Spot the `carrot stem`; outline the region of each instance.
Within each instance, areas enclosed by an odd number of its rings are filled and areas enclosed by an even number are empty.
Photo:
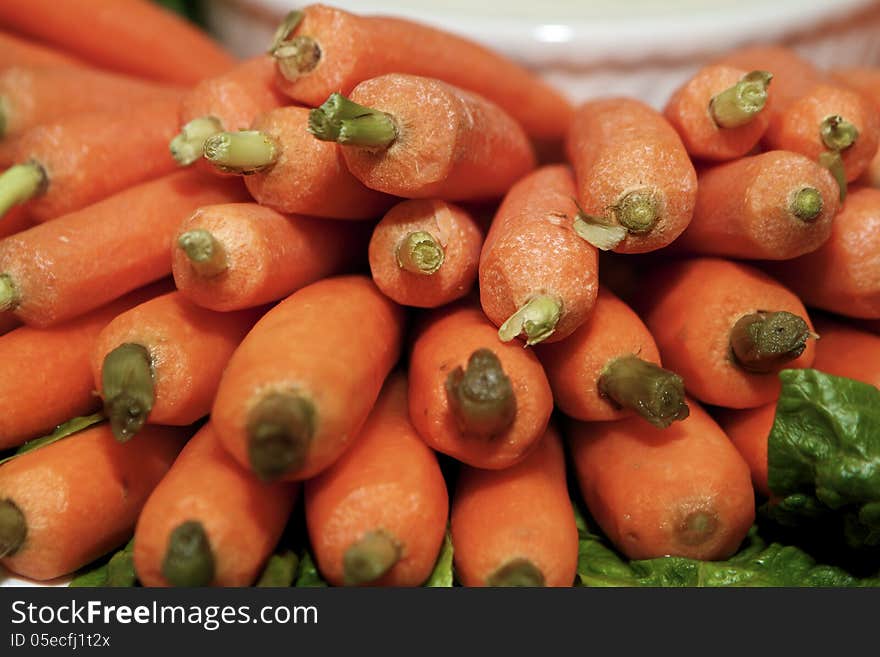
[[[206,140],[223,130],[221,123],[215,116],[203,116],[190,121],[181,128],[181,132],[172,139],[169,146],[173,158],[182,166],[190,165],[203,156]]]
[[[12,276],[3,272],[0,276],[0,312],[4,312],[14,310],[20,302],[20,295],[16,284]]]
[[[415,274],[430,275],[439,270],[445,260],[445,255],[442,245],[429,233],[425,231],[414,231],[402,238],[398,244],[396,250],[397,261],[400,267]]]
[[[633,355],[615,358],[607,365],[598,381],[598,390],[615,402],[618,406],[632,409],[651,424],[659,428],[666,428],[675,421],[686,419],[689,415],[689,408],[686,401],[683,379],[678,375],[655,364],[643,360]]]
[[[181,234],[177,241],[178,246],[185,252],[194,270],[201,276],[207,278],[217,276],[228,269],[228,262],[224,247],[209,231],[202,229],[194,229]]]
[[[279,150],[274,141],[267,135],[259,131],[251,130],[244,130],[235,132],[220,132],[208,138],[204,145],[204,157],[221,171],[246,175],[260,171],[274,164],[279,155]]]
[[[562,311],[562,302],[554,296],[540,295],[532,298],[524,304],[503,323],[498,331],[498,335],[501,340],[507,342],[512,340],[522,333],[526,335],[526,345],[531,346],[544,340],[554,333]]]
[[[821,213],[823,208],[823,199],[820,191],[813,187],[804,187],[797,191],[791,201],[790,206],[790,211],[793,216],[805,222],[810,222],[817,218]]]
[[[772,74],[766,71],[755,70],[747,74],[737,83],[712,98],[709,105],[710,114],[717,125],[722,128],[734,128],[749,124],[765,106],[767,98],[767,88],[772,78]]]
[[[643,234],[649,232],[656,223],[659,217],[659,209],[655,195],[649,190],[634,190],[624,195],[613,208],[615,214],[618,221],[631,234]]]
[[[847,182],[844,164],[840,153],[836,151],[828,151],[820,154],[818,161],[820,165],[828,169],[834,178],[838,185],[840,192],[839,199],[841,203],[845,200],[847,192]]]
[[[215,563],[209,540],[201,522],[190,520],[180,524],[171,532],[162,565],[162,574],[171,585],[178,587],[197,587],[209,585],[214,578]]]
[[[298,393],[279,391],[275,391],[268,394],[258,401],[249,412],[247,420],[248,448],[249,460],[254,471],[262,480],[273,480],[293,470],[300,468],[305,462],[309,446],[315,430],[315,408],[312,402]]]
[[[850,122],[839,115],[832,115],[825,118],[820,125],[820,135],[822,140],[826,147],[834,151],[842,151],[852,146],[856,141],[859,135],[858,129]]]
[[[448,375],[445,385],[449,407],[462,432],[482,438],[490,438],[502,432],[512,424],[517,411],[516,400],[510,380],[503,370],[499,359],[490,349],[481,348],[472,353],[464,370],[459,366]]]
[[[402,555],[401,547],[391,534],[381,529],[376,531],[367,532],[360,540],[350,546],[346,551],[343,558],[343,569],[344,585],[353,586],[370,583],[378,579],[388,572],[400,559]]]
[[[27,535],[27,526],[25,518],[19,508],[10,499],[0,500],[0,559],[16,553],[24,543]]]
[[[320,62],[322,54],[319,44],[309,36],[297,36],[276,46],[272,53],[278,64],[278,70],[285,79],[292,81],[314,70]]]
[[[716,514],[700,510],[688,514],[677,529],[676,533],[679,541],[687,545],[700,545],[703,543],[717,531],[719,522]]]
[[[309,115],[308,129],[317,138],[323,141],[333,141],[342,144],[375,148],[387,148],[397,139],[398,133],[395,122],[391,116],[383,112],[355,103],[339,93],[332,93],[321,106],[312,110]]]
[[[0,218],[13,206],[24,202],[42,193],[47,183],[47,177],[45,171],[41,165],[34,161],[30,161],[25,163],[13,165],[0,175]]]
[[[599,250],[608,251],[617,247],[626,237],[628,231],[624,227],[605,223],[598,218],[586,214],[581,211],[575,216],[572,228],[577,235]]]
[[[541,587],[545,585],[544,573],[528,559],[518,558],[507,562],[487,577],[486,584],[491,587]]]
[[[304,12],[297,10],[291,10],[285,17],[279,25],[274,34],[268,52],[270,54],[274,54],[275,50],[287,40],[290,33],[294,31],[304,17]]]
[[[132,438],[143,426],[154,404],[155,396],[152,362],[148,350],[140,344],[125,343],[110,351],[104,358],[102,369],[102,386],[104,398],[104,409],[109,419],[112,432],[118,441],[125,442]]]
[[[807,324],[802,318],[787,311],[770,312],[758,311],[741,317],[734,325],[730,334],[730,347],[735,362],[745,370],[758,373],[766,373],[774,371],[780,366],[800,356],[806,346],[806,341],[812,334]]]

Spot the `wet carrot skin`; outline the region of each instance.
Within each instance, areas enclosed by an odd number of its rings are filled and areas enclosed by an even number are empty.
[[[813,364],[814,368],[832,375],[850,378],[870,384],[880,388],[880,336],[865,330],[860,325],[842,322],[840,318],[834,318],[819,312],[814,317],[814,324],[819,337],[816,344],[816,356]]]

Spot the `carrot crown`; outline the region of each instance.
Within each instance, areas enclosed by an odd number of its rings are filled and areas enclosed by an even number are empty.
[[[730,334],[730,347],[733,360],[746,371],[757,373],[766,373],[775,371],[784,364],[800,356],[806,348],[806,341],[812,334],[805,320],[798,316],[786,311],[771,312],[765,311],[758,311],[741,317],[734,325]]]
[[[286,80],[293,81],[305,74],[315,69],[320,61],[322,54],[320,47],[316,41],[307,35],[290,36],[299,24],[304,16],[303,12],[294,10],[288,13],[277,29],[268,52],[275,58],[278,71]]]
[[[48,184],[48,178],[44,169],[38,162],[32,160],[21,164],[14,165],[0,175],[0,218],[12,207],[44,193]]]
[[[205,116],[191,120],[181,128],[181,132],[172,139],[169,145],[172,156],[182,167],[190,165],[203,156],[206,140],[223,130],[220,120],[212,116]]]
[[[131,343],[124,343],[108,353],[105,357],[102,368],[102,385],[105,412],[109,419],[113,435],[119,442],[125,442],[132,438],[144,425],[155,401],[154,382],[154,375],[150,353],[143,345]]]
[[[403,237],[397,245],[396,250],[396,255],[399,266],[409,272],[422,275],[430,275],[436,273],[444,263],[445,253],[441,244],[427,231],[414,231]]]
[[[855,125],[839,115],[830,115],[823,120],[820,125],[820,136],[825,146],[833,151],[842,151],[852,146],[857,140],[859,132]]]
[[[188,520],[177,526],[170,534],[166,552],[162,562],[162,575],[173,587],[196,587],[209,585],[214,578],[215,562],[208,537],[201,523],[195,520]]]
[[[234,132],[221,132],[211,136],[204,143],[204,157],[222,172],[246,175],[258,172],[273,165],[280,154],[280,149],[271,137],[259,131],[251,130],[245,130]]]
[[[347,549],[343,557],[343,570],[344,584],[348,586],[355,586],[370,583],[385,575],[400,559],[402,555],[402,547],[389,532],[380,529],[375,531],[367,532],[362,538]]]
[[[3,272],[0,276],[0,312],[5,312],[13,310],[17,307],[20,302],[20,294],[17,286],[11,275]]]
[[[14,555],[24,543],[27,535],[27,525],[24,516],[16,504],[10,499],[0,500],[0,558]]]
[[[598,381],[598,391],[620,407],[632,409],[639,415],[657,428],[666,428],[675,421],[686,419],[689,415],[689,408],[686,401],[684,382],[680,376],[655,364],[643,360],[634,355],[629,355],[614,359],[605,368]]]
[[[223,246],[209,231],[202,229],[195,229],[182,234],[178,237],[177,245],[184,251],[197,274],[206,278],[216,276],[228,269],[228,264],[226,252]]]
[[[254,471],[260,478],[266,481],[276,479],[289,472],[300,468],[304,464],[315,429],[315,408],[312,402],[297,392],[285,391],[274,391],[262,397],[252,408],[248,414],[246,426],[249,460]]]
[[[308,130],[318,139],[325,141],[334,141],[340,144],[380,149],[388,148],[398,137],[398,130],[393,117],[381,111],[357,104],[339,93],[332,93],[321,106],[310,111],[308,125]]]
[[[647,188],[631,190],[621,196],[615,205],[608,208],[616,223],[601,217],[589,215],[578,205],[578,212],[574,219],[572,227],[577,234],[598,249],[605,251],[615,249],[629,234],[642,235],[651,231],[660,217],[660,203],[655,192]]]
[[[512,424],[517,411],[516,399],[510,379],[505,373],[497,356],[490,349],[482,348],[472,353],[465,369],[458,367],[449,374],[445,383],[445,387],[450,410],[455,418],[462,433],[486,439],[494,437],[504,431]]]
[[[816,219],[821,213],[824,205],[822,196],[820,191],[813,187],[805,187],[798,190],[793,196],[790,203],[790,211],[793,216],[805,222],[810,222]]]
[[[525,334],[527,347],[536,344],[544,340],[553,334],[562,312],[562,303],[558,298],[547,295],[537,295],[524,304],[501,325],[498,332],[499,338],[505,342],[511,341],[521,334]]]
[[[710,114],[717,125],[722,128],[735,128],[750,123],[765,107],[768,95],[767,90],[773,75],[766,71],[756,70],[747,74],[737,83],[712,98],[709,105]]]
[[[518,558],[507,562],[487,577],[486,584],[491,587],[541,587],[545,585],[545,577],[541,570],[528,559]]]

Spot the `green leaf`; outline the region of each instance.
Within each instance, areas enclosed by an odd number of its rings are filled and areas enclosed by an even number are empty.
[[[768,485],[779,500],[770,510],[771,517],[785,525],[805,524],[833,513],[842,519],[846,540],[853,547],[880,546],[880,391],[872,385],[810,369],[781,371],[782,388],[768,444]]]
[[[301,558],[295,582],[295,587],[327,587],[328,585],[321,576],[315,564],[309,551],[306,550]]]
[[[434,569],[429,577],[423,585],[425,587],[452,587],[454,583],[453,570],[453,562],[454,552],[449,531],[447,529]]]
[[[106,561],[79,574],[69,583],[68,587],[135,587],[137,582],[133,561],[134,538],[132,538],[125,547],[114,554]]]
[[[101,413],[97,413],[92,415],[74,418],[57,426],[53,432],[46,436],[30,440],[26,442],[17,449],[15,453],[10,456],[0,460],[0,465],[18,456],[61,440],[101,422],[105,420],[105,416]]]
[[[299,559],[293,551],[288,550],[280,554],[273,554],[268,560],[263,572],[255,585],[258,587],[291,587],[296,576],[299,564]]]

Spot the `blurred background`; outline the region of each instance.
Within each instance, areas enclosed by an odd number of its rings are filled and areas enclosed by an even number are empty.
[[[791,46],[822,67],[880,65],[880,1],[876,0],[361,0],[332,0],[327,3],[359,13],[385,13],[408,17],[455,31],[503,52],[545,76],[575,100],[617,94],[637,97],[659,108],[673,90],[705,62],[733,47],[750,43],[783,43]],[[288,11],[302,5],[285,0],[161,0],[163,4],[202,24],[239,57],[264,51],[279,20]]]

